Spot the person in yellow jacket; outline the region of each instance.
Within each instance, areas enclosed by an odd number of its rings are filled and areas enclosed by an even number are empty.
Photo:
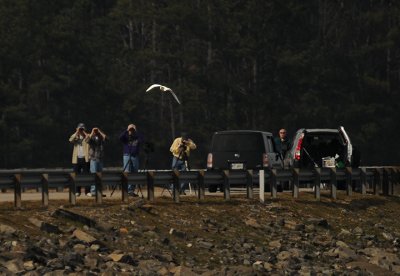
[[[170,152],[171,152],[173,156],[172,163],[172,169],[174,170],[178,170],[183,171],[189,168],[188,163],[188,158],[190,154],[190,151],[196,149],[196,144],[189,138],[188,137],[186,133],[181,133],[181,137],[177,137],[173,142],[170,148]],[[181,188],[180,193],[185,194],[185,188],[186,184],[185,183],[181,183]]]
[[[84,123],[79,123],[77,127],[75,132],[70,136],[69,140],[73,145],[72,161],[73,169],[75,173],[89,172],[89,143],[90,137],[86,130]],[[80,186],[76,188],[76,195],[80,197],[81,190]],[[90,195],[90,186],[85,187],[85,194]]]

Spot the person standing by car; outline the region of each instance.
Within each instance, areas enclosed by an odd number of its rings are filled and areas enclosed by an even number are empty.
[[[123,144],[123,172],[137,172],[139,168],[139,151],[140,147],[143,142],[143,138],[141,134],[137,130],[136,126],[133,124],[129,124],[126,130],[123,131],[120,136],[120,140]],[[128,194],[135,196],[139,196],[135,192],[134,186],[130,183],[128,186]]]
[[[72,134],[69,139],[69,142],[73,144],[73,150],[72,159],[73,171],[78,174],[85,172],[89,172],[89,145],[88,143],[90,138],[88,132],[87,134],[85,126],[83,123],[79,123],[76,129],[75,133]],[[81,192],[81,188],[79,185],[76,189],[76,196],[80,196]],[[89,195],[90,191],[90,187],[85,187],[85,195]]]
[[[103,168],[104,145],[105,140],[106,136],[98,127],[94,127],[91,132],[89,136],[89,150],[90,168],[90,172],[92,173],[101,172]],[[94,196],[96,192],[96,190],[95,185],[92,185],[90,189],[90,196]]]
[[[188,137],[186,133],[181,133],[181,137],[177,137],[173,142],[170,148],[170,152],[171,152],[173,156],[172,163],[172,170],[176,170],[183,171],[187,169],[188,167],[188,158],[190,154],[190,151],[196,149],[196,144],[189,138]],[[185,187],[186,183],[181,183],[180,192],[181,194],[185,194]]]
[[[291,142],[287,137],[287,132],[285,128],[283,128],[279,130],[279,137],[276,137],[275,140],[275,144],[277,152],[281,155],[281,159],[284,160],[286,154],[291,148]]]

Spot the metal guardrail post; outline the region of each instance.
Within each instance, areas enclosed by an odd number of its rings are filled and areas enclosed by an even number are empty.
[[[76,173],[70,173],[69,193],[69,201],[71,205],[76,205],[76,183],[75,181],[76,177]]]
[[[271,196],[272,198],[276,198],[277,196],[277,171],[276,169],[272,169],[271,172],[271,183],[270,181]]]
[[[246,175],[246,182],[247,198],[249,199],[253,199],[253,171],[251,170],[247,170]]]
[[[49,193],[48,184],[49,186],[48,178],[48,174],[42,174],[42,186],[41,190],[42,194],[42,206],[44,207],[48,207],[49,201]]]
[[[366,195],[367,185],[367,179],[366,172],[366,168],[361,168],[361,174],[360,178],[361,184],[361,193],[362,195]]]
[[[352,168],[350,167],[346,167],[345,171],[346,175],[346,192],[347,196],[352,196],[353,187],[352,186]]]
[[[381,169],[375,169],[374,172],[374,176],[373,191],[375,195],[379,195],[380,191],[381,186],[382,188],[381,182],[382,184],[382,174],[380,170]]]
[[[128,172],[123,172],[121,175],[121,190],[122,202],[128,202],[129,198],[128,200]]]
[[[173,198],[175,203],[179,203],[180,201],[180,195],[179,197],[180,189],[179,185],[180,187],[179,175],[180,175],[179,171],[175,169],[172,173],[173,179]]]
[[[260,170],[259,173],[259,193],[260,201],[261,203],[265,203],[265,172],[264,170]]]
[[[337,172],[336,167],[332,167],[331,170],[330,180],[331,188],[331,198],[333,199],[337,199]]]
[[[292,172],[293,184],[293,190],[292,194],[293,198],[298,198],[299,194],[299,175],[300,169],[298,168],[293,168]]]
[[[314,191],[315,199],[320,200],[320,195],[321,177],[321,168],[315,168],[314,173]]]
[[[21,208],[22,206],[22,200],[21,196],[22,192],[21,183],[21,174],[14,174],[14,204],[16,208]]]
[[[147,199],[150,201],[154,201],[154,172],[148,171],[146,172],[147,180]]]
[[[382,191],[384,196],[388,196],[389,194],[389,173],[388,169],[384,168],[382,170]]]
[[[96,198],[96,202],[97,204],[101,204],[102,202],[103,187],[102,186],[102,174],[101,172],[97,172],[95,175],[95,180]]]
[[[229,176],[229,172],[228,170],[224,170],[223,173],[223,179],[224,195],[224,199],[226,200],[230,200],[230,189]]]
[[[200,200],[204,200],[205,196],[205,191],[204,178],[204,174],[205,174],[204,170],[200,170],[198,173],[198,199]]]

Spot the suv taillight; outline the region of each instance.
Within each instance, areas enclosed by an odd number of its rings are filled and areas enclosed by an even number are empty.
[[[294,152],[294,157],[296,160],[300,160],[301,151],[303,139],[304,138],[304,134],[301,134],[301,135],[296,146],[295,153]]]
[[[263,153],[263,167],[269,167],[269,158],[267,154],[265,153]]]
[[[209,153],[207,157],[207,168],[212,168],[213,166],[213,157],[212,153]]]

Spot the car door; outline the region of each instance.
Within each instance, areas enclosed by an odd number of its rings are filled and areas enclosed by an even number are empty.
[[[264,134],[265,150],[265,152],[268,157],[271,169],[272,168],[282,168],[283,166],[283,159],[282,161],[278,154],[279,153],[275,152],[275,148],[274,144],[273,137],[266,134]]]

